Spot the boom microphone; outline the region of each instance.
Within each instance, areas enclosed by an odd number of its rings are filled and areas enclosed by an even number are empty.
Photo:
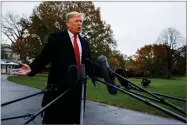
[[[107,58],[105,56],[101,55],[102,56],[99,56],[97,60],[100,68],[100,70],[104,79],[104,81],[110,84],[115,85],[114,80],[113,82],[111,71],[110,73],[109,68],[110,68],[108,62],[107,63]],[[115,95],[113,94],[117,94],[117,89],[111,86],[107,85],[107,88],[110,94]]]
[[[94,63],[91,59],[87,58],[85,61],[85,66],[87,74],[92,80],[92,82],[94,85],[95,86],[96,86],[96,82],[95,78],[97,77],[101,77],[100,73],[101,75],[100,71],[99,66],[95,61]]]
[[[85,67],[87,75],[92,78],[94,76],[94,72],[92,60],[88,58],[85,60]]]
[[[116,76],[119,81],[121,85],[122,86],[124,86],[127,90],[129,87],[129,85],[127,81],[117,75]],[[126,76],[124,71],[122,70],[124,69],[119,68],[115,70],[115,73],[119,74],[125,78]]]

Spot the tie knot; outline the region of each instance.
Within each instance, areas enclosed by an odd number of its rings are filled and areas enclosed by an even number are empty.
[[[74,35],[74,38],[77,38],[77,35]]]

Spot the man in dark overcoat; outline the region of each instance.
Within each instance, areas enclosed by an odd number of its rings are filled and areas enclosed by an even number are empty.
[[[82,27],[83,18],[83,14],[75,11],[66,14],[66,21],[67,29],[61,32],[57,32],[53,33],[48,37],[48,41],[44,47],[41,52],[35,59],[32,63],[28,64],[22,64],[22,67],[17,70],[15,74],[20,75],[24,75],[33,76],[42,71],[42,70],[46,65],[50,64],[50,67],[48,75],[48,79],[47,84],[50,85],[55,85],[58,91],[52,91],[45,93],[43,99],[42,106],[44,106],[57,97],[69,88],[68,81],[68,70],[69,66],[75,64],[78,68],[80,72],[80,65],[85,63],[86,58],[91,58],[88,41],[80,35]],[[43,124],[79,124],[80,118],[80,107],[81,89],[81,85],[79,84],[74,89],[63,96],[62,98],[45,110],[43,120]]]

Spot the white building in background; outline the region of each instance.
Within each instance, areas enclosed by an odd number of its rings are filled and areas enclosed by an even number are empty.
[[[20,63],[21,63],[19,55],[16,54],[12,52],[12,50],[10,46],[11,45],[4,44],[2,45],[1,43],[1,73],[4,74],[10,74],[12,71],[12,69],[18,68],[19,64]]]

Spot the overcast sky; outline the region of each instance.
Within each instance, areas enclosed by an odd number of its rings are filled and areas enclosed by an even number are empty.
[[[114,37],[117,41],[118,47],[116,48],[122,52],[120,53],[126,54],[129,56],[135,54],[136,50],[141,47],[145,45],[155,43],[158,36],[162,30],[171,27],[175,28],[180,32],[182,36],[186,38],[186,2],[94,2],[96,7],[100,7],[102,19],[108,24],[110,24],[112,29],[114,33]],[[26,15],[30,15],[34,7],[39,5],[39,2],[2,2],[2,15],[8,12],[12,12],[20,15],[24,14]]]

